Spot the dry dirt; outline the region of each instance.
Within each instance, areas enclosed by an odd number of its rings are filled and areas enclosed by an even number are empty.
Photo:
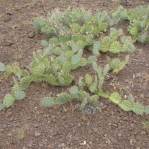
[[[39,106],[39,101],[43,97],[51,92],[54,94],[61,92],[59,88],[50,87],[44,84],[33,84],[28,91],[27,98],[21,102],[17,102],[13,107],[4,111],[0,112],[0,149],[149,149],[149,128],[144,128],[142,122],[149,120],[149,116],[138,116],[132,113],[128,113],[121,110],[117,107],[107,101],[103,100],[100,102],[101,111],[94,114],[88,114],[82,113],[77,110],[78,105],[74,103],[48,109],[45,109]],[[40,0],[0,0],[0,61],[6,63],[19,62],[23,67],[30,63],[33,51],[40,49],[40,39],[43,38],[39,35],[34,35],[34,30],[32,26],[32,21],[34,17],[44,15],[51,10],[58,7],[64,9],[68,7],[84,7],[91,10],[102,9],[112,9],[118,6],[117,0]],[[117,76],[112,79],[115,80],[110,82],[111,87],[115,86],[118,89],[124,89],[128,91],[140,102],[145,104],[149,104],[149,45],[136,45],[143,50],[140,50],[132,55],[128,67]],[[0,99],[3,99],[4,95],[9,91],[13,82],[9,80],[0,82]],[[149,4],[149,0],[122,0],[122,4],[126,7],[134,7],[141,4]]]

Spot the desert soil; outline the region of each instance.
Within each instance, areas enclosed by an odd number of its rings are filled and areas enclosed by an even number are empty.
[[[45,84],[32,84],[28,91],[26,99],[20,102],[18,102],[12,107],[4,111],[0,112],[0,149],[149,149],[149,127],[144,127],[143,123],[149,120],[149,116],[138,116],[130,112],[130,113],[125,112],[107,101],[101,98],[100,106],[101,110],[94,114],[84,113],[78,112],[78,103],[72,103],[61,106],[45,109],[38,105],[42,97],[47,96],[51,93],[56,94],[62,91],[63,89],[52,87]],[[0,0],[0,61],[6,63],[19,62],[23,68],[31,62],[32,52],[41,48],[40,41],[43,37],[40,35],[34,34],[34,30],[32,26],[32,21],[34,17],[46,15],[47,12],[55,8],[64,9],[68,7],[84,7],[93,11],[99,9],[103,9],[107,10],[116,8],[118,4],[117,0],[39,0]],[[113,85],[117,89],[124,89],[128,91],[140,102],[145,104],[149,104],[149,45],[139,45],[138,43],[137,47],[141,49],[132,55],[131,56],[129,65],[117,76],[110,83],[112,89]],[[0,81],[0,99],[3,99],[4,95],[8,93],[13,83],[12,79]],[[122,0],[121,4],[127,7],[134,7],[143,4],[149,4],[149,0]]]

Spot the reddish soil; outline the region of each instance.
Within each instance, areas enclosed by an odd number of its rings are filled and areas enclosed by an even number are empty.
[[[21,102],[17,102],[14,106],[9,109],[0,112],[0,149],[149,149],[149,128],[144,128],[142,123],[149,120],[149,116],[138,116],[132,113],[128,113],[123,111],[109,102],[102,99],[100,103],[101,111],[94,114],[88,114],[82,113],[77,110],[78,104],[73,103],[47,109],[42,108],[39,103],[42,97],[51,94],[55,94],[64,89],[50,87],[44,84],[33,84],[28,91],[27,98]],[[57,7],[64,9],[68,7],[80,7],[82,6],[93,11],[97,9],[112,9],[118,6],[118,0],[0,0],[0,61],[6,63],[19,62],[23,67],[30,63],[33,51],[40,49],[40,40],[42,37],[38,35],[34,35],[34,30],[32,26],[32,21],[34,17],[44,15],[49,11]],[[124,89],[131,93],[138,101],[149,105],[149,45],[136,45],[142,49],[132,55],[128,67],[117,76],[112,79],[115,80],[110,83],[111,87],[119,90]],[[0,83],[0,99],[2,99],[9,90],[12,85],[12,81],[8,80],[2,80]],[[149,0],[121,0],[121,4],[127,7],[133,7],[142,4],[149,4]]]

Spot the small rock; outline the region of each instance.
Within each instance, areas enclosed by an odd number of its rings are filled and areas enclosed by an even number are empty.
[[[121,137],[123,135],[120,133],[118,133],[118,137]]]
[[[82,145],[82,146],[87,144],[86,140],[85,140],[79,144]]]
[[[43,143],[39,143],[39,147],[43,147],[44,146]]]
[[[28,35],[29,38],[33,38],[35,35],[35,33],[34,32],[30,32]]]
[[[12,135],[12,133],[8,133],[7,136],[11,137]]]
[[[136,76],[137,77],[142,77],[142,74],[141,73],[137,73]]]
[[[144,98],[144,94],[140,94],[140,97],[143,98]]]
[[[57,146],[61,148],[65,147],[65,145],[66,144],[62,143]]]
[[[8,40],[7,41],[3,41],[3,45],[6,46],[12,46],[14,43],[12,41]]]
[[[42,134],[40,132],[35,132],[35,137],[38,137]]]
[[[33,125],[34,128],[38,128],[39,127],[39,123],[38,125],[37,123]]]
[[[13,12],[7,11],[9,12],[6,12],[7,15],[13,15]]]
[[[133,73],[133,79],[137,78],[136,77],[135,73],[134,75]]]
[[[141,131],[141,134],[144,135],[146,134],[146,131]]]
[[[136,141],[136,140],[132,138],[131,140],[130,138],[130,145],[134,145]]]

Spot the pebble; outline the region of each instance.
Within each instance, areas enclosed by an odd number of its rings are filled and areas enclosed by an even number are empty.
[[[7,41],[3,41],[3,45],[6,46],[12,46],[14,43],[12,41],[8,40]]]
[[[35,132],[35,137],[38,137],[42,134],[40,132]]]
[[[43,147],[45,145],[43,143],[39,143],[39,147]]]
[[[141,131],[142,136],[143,135],[146,135],[146,131]]]
[[[130,145],[134,145],[136,142],[137,141],[133,138],[131,139],[130,140]]]
[[[12,133],[8,133],[7,136],[11,137],[12,135]]]
[[[34,38],[35,37],[35,33],[34,32],[30,32],[28,35],[29,38]]]
[[[87,142],[85,139],[84,141],[79,144],[83,146],[86,145],[87,143]]]
[[[121,137],[123,135],[120,133],[118,133],[118,137]]]
[[[66,144],[62,143],[57,146],[61,148],[65,147],[65,145]]]
[[[34,128],[38,128],[39,127],[39,123],[38,125],[37,123],[33,125]]]

